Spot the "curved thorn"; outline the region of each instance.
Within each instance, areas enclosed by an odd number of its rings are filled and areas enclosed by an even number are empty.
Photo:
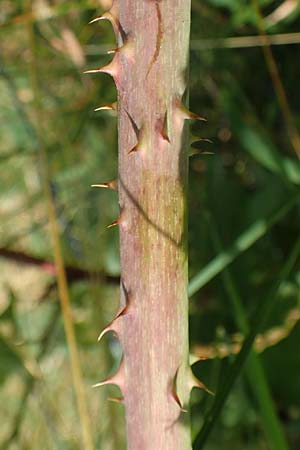
[[[116,335],[117,333],[117,331],[113,325],[113,323],[110,324],[105,328],[103,330],[100,334],[97,339],[98,342],[100,342],[103,337],[109,332],[110,332],[110,331],[115,333]]]
[[[189,412],[185,409],[184,409],[182,404],[179,398],[177,392],[176,394],[175,388],[171,393],[172,396],[175,401],[179,407],[181,412],[185,413]]]
[[[182,115],[184,119],[191,120],[207,121],[207,119],[199,115],[188,110],[185,105],[181,102],[181,100],[177,98],[176,100],[175,98],[175,103],[178,109]]]
[[[124,391],[125,369],[124,365],[124,361],[122,358],[118,371],[112,376],[101,382],[97,383],[91,387],[95,388],[100,387],[106,385],[110,385],[110,384],[118,386],[121,390],[122,392]]]
[[[186,413],[187,413],[187,411],[183,406],[181,401],[177,393],[176,387],[179,368],[176,371],[174,378],[171,383],[171,395],[174,401],[176,402],[179,407],[181,412]]]
[[[201,142],[205,142],[211,144],[215,143],[210,139],[206,138],[202,138],[194,136],[191,136],[190,143],[190,145],[197,144],[195,143]]]
[[[111,104],[104,105],[93,110],[96,112],[99,111],[108,110],[117,111],[117,102],[115,102]]]
[[[137,143],[128,153],[128,155],[132,155],[132,154],[137,152],[141,150],[143,146],[145,141],[144,129],[142,126],[140,129],[136,129],[135,131],[137,138]]]
[[[126,315],[126,314],[128,310],[128,304],[126,304],[124,308],[123,306],[116,315],[114,319],[112,321],[100,334],[98,338],[98,342],[101,340],[104,335],[111,331],[118,335],[119,332],[117,322],[122,316]]]
[[[89,24],[93,24],[100,21],[105,20],[107,20],[113,24],[117,24],[117,20],[109,10],[101,15],[96,17],[89,22]]]
[[[113,5],[110,10],[106,12],[101,15],[96,17],[89,22],[89,24],[93,24],[100,21],[104,20],[108,20],[111,24],[114,30],[116,36],[118,32],[121,34],[123,41],[125,40],[126,36],[123,29],[122,28],[118,19],[118,9],[117,5]]]
[[[204,357],[206,356],[200,357],[198,355],[191,353],[190,352],[189,357],[190,365],[193,365],[201,361],[205,361],[209,359],[210,358]]]
[[[107,229],[117,226],[118,226],[122,223],[123,213],[124,215],[123,211],[122,209],[118,219],[109,225],[108,224]]]
[[[159,131],[162,138],[169,143],[171,142],[170,140],[168,128],[168,110],[167,110],[163,119],[163,120],[158,121],[161,123],[159,125],[160,129]]]
[[[216,153],[208,151],[204,150],[197,149],[197,150],[193,148],[188,151],[188,156],[191,157],[197,155],[213,155]]]
[[[140,148],[140,144],[139,143],[131,149],[128,153],[128,155],[132,155],[134,153],[138,152]]]
[[[197,120],[207,122],[207,119],[201,116],[186,109],[184,112],[185,116],[185,119],[190,120]]]
[[[214,396],[215,394],[209,389],[207,387],[203,382],[196,378],[192,371],[192,369],[190,369],[189,374],[189,378],[188,383],[190,391],[194,388],[198,388],[201,389]]]

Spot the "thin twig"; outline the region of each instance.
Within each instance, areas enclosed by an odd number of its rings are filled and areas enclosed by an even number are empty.
[[[262,41],[261,36],[253,35],[249,36],[238,36],[222,38],[212,39],[205,38],[200,40],[191,40],[191,50],[195,51],[200,50],[214,49],[221,48],[226,48],[230,49],[235,48],[243,48],[262,47],[266,44]],[[269,45],[295,45],[300,44],[300,32],[295,32],[293,33],[289,33],[269,34],[267,35],[269,43]],[[93,46],[87,46],[90,51],[93,49]]]
[[[2,257],[20,264],[34,266],[47,270],[55,271],[55,268],[53,262],[45,258],[38,257],[21,251],[13,250],[7,247],[0,247],[0,257]],[[118,276],[109,275],[99,271],[93,271],[71,265],[65,265],[65,269],[67,276],[68,283],[69,282],[85,279],[89,279],[97,277],[107,284],[112,284],[118,286],[120,282],[120,280]]]

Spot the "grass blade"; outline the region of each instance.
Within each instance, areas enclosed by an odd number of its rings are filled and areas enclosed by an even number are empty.
[[[248,357],[254,342],[256,336],[264,324],[272,309],[274,302],[274,298],[283,281],[287,278],[295,264],[300,252],[300,239],[298,239],[281,271],[280,275],[274,285],[264,299],[259,302],[254,318],[252,326],[244,342],[241,350],[237,356],[227,377],[221,391],[217,394],[214,402],[206,417],[202,428],[194,440],[194,450],[198,450],[202,449],[219,417],[223,407],[233,386],[241,371]]]
[[[245,374],[249,384],[260,410],[264,433],[271,449],[273,450],[288,450],[288,445],[279,420],[276,413],[275,407],[261,361],[259,355],[252,349],[246,363]],[[242,301],[229,269],[225,269],[222,273],[223,284],[229,298],[233,314],[237,327],[246,335],[249,331],[249,325]],[[211,222],[212,237],[217,251],[222,251],[222,246],[219,234],[214,223]]]
[[[216,276],[220,273],[240,255],[247,250],[257,241],[262,237],[278,222],[286,215],[297,202],[299,200],[300,194],[298,193],[268,218],[259,219],[250,226],[247,230],[243,232],[231,246],[226,250],[221,252],[196,275],[190,280],[189,287],[189,296],[193,295]]]

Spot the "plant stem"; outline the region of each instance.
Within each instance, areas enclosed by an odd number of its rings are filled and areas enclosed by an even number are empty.
[[[116,1],[106,17],[112,22],[118,38],[118,49],[111,64],[99,70],[113,76],[118,92],[119,134],[119,191],[120,219],[113,224],[120,227],[121,285],[121,299],[120,312],[106,331],[115,330],[123,347],[124,356],[119,372],[103,384],[116,383],[122,390],[126,409],[127,429],[127,444],[129,450],[191,450],[189,414],[182,411],[187,406],[192,385],[190,368],[188,360],[188,297],[187,292],[188,278],[186,193],[188,173],[187,140],[187,129],[184,119],[197,118],[182,105],[187,91],[187,81],[190,27],[190,0],[128,0]]]

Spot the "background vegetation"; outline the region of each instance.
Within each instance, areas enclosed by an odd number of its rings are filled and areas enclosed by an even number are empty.
[[[95,449],[124,450],[124,406],[106,400],[119,394],[110,387],[94,390],[90,387],[115,369],[120,358],[120,349],[111,334],[97,344],[98,333],[111,319],[118,305],[118,229],[105,229],[119,214],[115,192],[90,188],[90,184],[113,180],[117,170],[117,142],[116,119],[113,112],[93,112],[93,108],[115,101],[115,88],[108,76],[85,76],[82,70],[100,65],[111,59],[105,52],[116,45],[108,22],[88,27],[88,22],[109,4],[109,0],[1,0],[0,87],[0,175],[1,179],[0,294],[0,450],[43,449],[82,449],[82,422],[89,435],[85,408],[78,414],[76,398],[82,401],[80,375],[75,361],[78,352]],[[298,449],[300,445],[300,331],[299,324],[300,264],[299,251],[300,201],[299,128],[300,124],[299,57],[299,2],[295,0],[193,0],[191,56],[191,110],[208,118],[207,124],[193,124],[193,135],[211,139],[213,143],[198,141],[190,159],[189,223],[190,237],[190,335],[193,358],[208,358],[194,365],[195,372],[216,394],[215,398],[197,390],[192,397],[193,434],[197,448],[275,450]],[[63,253],[76,337],[74,343],[66,293],[62,295],[65,323],[61,311],[54,257],[58,263]],[[235,357],[243,342],[243,335],[249,335],[241,357]],[[64,282],[63,271],[60,267],[60,291]],[[63,323],[67,326],[69,347],[66,342]],[[57,244],[56,224],[60,235],[60,248]],[[217,424],[212,433],[207,423]],[[70,344],[73,364],[71,370],[69,352]],[[255,352],[249,350],[255,340]]]

